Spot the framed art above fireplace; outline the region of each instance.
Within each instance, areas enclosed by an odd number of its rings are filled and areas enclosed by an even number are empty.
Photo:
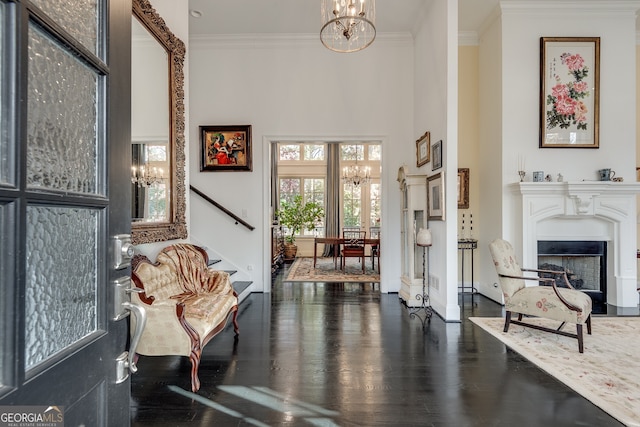
[[[600,37],[540,37],[540,148],[599,148],[599,104],[600,92],[599,79],[600,57]]]

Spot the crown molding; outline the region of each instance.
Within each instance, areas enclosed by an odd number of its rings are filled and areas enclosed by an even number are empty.
[[[522,1],[517,0],[513,1],[500,1],[499,6],[503,15],[516,15],[520,14],[548,16],[550,11],[554,14],[566,14],[574,16],[585,16],[594,15],[599,17],[606,16],[620,16],[630,13],[634,13],[640,9],[640,0],[616,0],[594,1],[566,0],[567,1],[547,0],[532,1],[530,0]]]
[[[309,47],[322,46],[320,41],[319,34],[233,34],[229,35],[197,35],[189,37],[189,41],[191,49],[204,48],[229,49],[245,49],[266,48],[285,47],[289,48],[296,47]],[[408,32],[404,33],[391,33],[377,34],[372,47],[380,44],[385,46],[413,44],[413,36]]]
[[[478,32],[474,31],[460,31],[458,34],[458,46],[475,46],[479,44]]]

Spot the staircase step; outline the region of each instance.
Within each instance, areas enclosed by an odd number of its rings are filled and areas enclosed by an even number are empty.
[[[219,259],[209,259],[207,264],[209,267],[222,261]]]
[[[251,281],[236,281],[232,283],[232,285],[235,291],[239,294],[241,293],[250,286],[253,282]]]
[[[230,276],[238,272],[236,271],[238,270],[222,270],[226,272],[227,272]]]
[[[242,302],[250,293],[248,288],[252,285],[252,281],[236,281],[231,284],[238,295],[239,303],[243,303]]]

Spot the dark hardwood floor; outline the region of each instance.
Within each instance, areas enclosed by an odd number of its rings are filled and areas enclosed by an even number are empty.
[[[230,326],[204,348],[200,370],[201,390],[195,395],[190,392],[190,363],[186,357],[140,357],[139,372],[132,377],[132,426],[455,426],[617,426],[621,424],[561,383],[546,374],[469,321],[446,323],[435,315],[424,329],[419,319],[410,316],[395,294],[380,294],[378,287],[367,284],[282,283],[282,272],[275,278],[271,294],[252,294],[241,304],[239,317],[240,337],[236,342]],[[464,316],[501,316],[503,307],[483,297],[465,294]]]

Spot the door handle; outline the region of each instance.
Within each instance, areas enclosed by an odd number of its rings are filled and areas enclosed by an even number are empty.
[[[135,358],[136,350],[145,327],[147,319],[146,310],[141,306],[130,301],[130,293],[140,293],[145,291],[141,288],[131,287],[131,281],[130,277],[121,277],[113,282],[115,287],[114,302],[114,315],[113,320],[118,321],[128,317],[132,312],[136,321],[136,327],[130,339],[130,348],[118,356],[116,360],[116,383],[122,383],[129,377],[129,373],[137,373],[137,368]]]
[[[136,327],[130,341],[130,347],[128,351],[128,358],[127,362],[129,371],[132,373],[137,373],[137,367],[135,361],[135,353],[147,321],[146,310],[141,306],[131,302],[126,302],[122,305],[136,316]]]

